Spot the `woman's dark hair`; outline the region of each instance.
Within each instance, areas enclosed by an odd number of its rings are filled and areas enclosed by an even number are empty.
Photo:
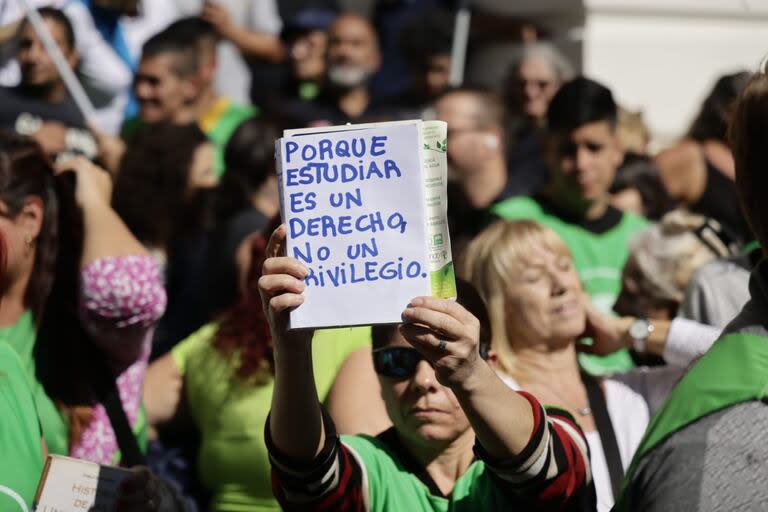
[[[610,90],[601,84],[585,77],[578,77],[564,84],[555,95],[550,103],[547,113],[547,130],[558,133],[569,133],[583,125],[594,122],[607,121],[612,128],[616,127],[618,113],[617,106]]]
[[[688,137],[700,142],[714,139],[725,143],[727,138],[728,117],[736,99],[749,81],[750,73],[743,71],[721,76],[703,103],[699,112],[690,127]]]
[[[51,162],[36,142],[31,139],[6,132],[0,132],[0,198],[5,204],[7,209],[5,216],[13,218],[20,213],[27,199],[31,196],[39,197],[43,204],[43,219],[39,234],[35,240],[36,254],[32,273],[24,295],[24,306],[31,311],[36,325],[40,322],[45,304],[53,283],[60,241],[59,200],[57,192],[57,181],[54,176]]]
[[[251,207],[251,195],[257,191],[275,171],[275,141],[281,136],[278,121],[253,117],[243,121],[233,133],[226,146],[224,153],[226,171],[217,189],[216,196],[216,215],[217,223],[223,223],[230,219],[237,213]]]
[[[202,144],[209,142],[206,136],[196,124],[177,125],[169,123],[158,123],[145,126],[130,140],[120,166],[120,170],[115,183],[112,201],[113,207],[136,237],[145,244],[166,247],[178,231],[189,227],[205,224],[205,209],[190,199],[188,191],[188,180],[195,152]]]
[[[765,192],[768,188],[768,145],[765,138],[768,133],[768,74],[765,69],[753,75],[738,99],[730,127],[729,139],[734,158],[736,183],[739,201],[753,233],[762,246],[763,254],[768,255],[768,202],[765,198]]]
[[[479,346],[479,351],[482,358],[487,359],[491,344],[491,324],[489,315],[484,301],[472,284],[465,280],[460,278],[456,278],[457,296],[456,301],[479,320],[480,325]],[[397,325],[391,324],[375,325],[372,328],[372,346],[374,349],[386,346],[392,339],[397,329]]]
[[[75,200],[75,176],[71,173],[54,176],[52,165],[38,144],[31,139],[11,134],[0,133],[0,197],[8,209],[7,215],[13,217],[20,212],[26,199],[31,196],[39,197],[44,205],[43,219],[40,232],[35,242],[36,256],[32,273],[25,293],[24,304],[32,313],[36,328],[34,355],[37,377],[48,395],[70,420],[70,441],[75,442],[92,417],[92,383],[97,382],[95,372],[104,367],[99,353],[80,321],[78,309],[80,265],[83,247],[83,215]]]
[[[235,374],[238,378],[253,379],[254,384],[263,384],[274,372],[271,336],[268,322],[262,308],[258,288],[258,281],[262,274],[262,267],[266,257],[267,238],[258,233],[252,238],[250,266],[246,280],[246,290],[240,297],[237,304],[221,315],[219,327],[212,345],[226,357],[232,358],[239,362]],[[279,225],[280,219],[275,218],[265,232],[270,233]]]
[[[668,212],[674,209],[675,205],[662,183],[660,177],[652,159],[646,156],[627,152],[621,166],[617,169],[613,184],[610,189],[610,193],[616,193],[628,189],[636,189],[641,196],[643,207],[643,215],[650,220],[658,221]]]

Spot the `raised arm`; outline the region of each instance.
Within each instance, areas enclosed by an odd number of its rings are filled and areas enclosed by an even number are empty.
[[[100,258],[133,255],[147,255],[146,250],[130,231],[110,205],[112,189],[111,177],[106,171],[83,157],[77,157],[68,160],[57,166],[57,173],[73,172],[76,176],[76,200],[83,212],[84,236],[81,267],[85,267],[90,263]]]
[[[455,301],[430,297],[416,297],[403,313],[404,324],[400,327],[402,335],[435,367],[435,373],[440,383],[452,389],[474,430],[479,446],[476,452],[498,478],[506,492],[517,494],[533,504],[555,510],[568,507],[576,500],[589,499],[591,480],[586,439],[574,420],[561,410],[545,411],[532,395],[514,392],[504,384],[479,354],[479,321]]]
[[[145,354],[145,345],[151,330],[165,311],[166,298],[157,265],[110,206],[111,180],[107,172],[84,158],[79,157],[64,162],[56,168],[58,174],[73,172],[76,178],[75,196],[83,217],[83,243],[81,259],[80,310],[85,327],[111,358],[124,366],[135,361]]]
[[[274,63],[279,63],[284,59],[285,51],[283,44],[277,35],[251,30],[232,20],[226,7],[212,2],[206,2],[202,7],[201,17],[212,24],[220,35],[233,43],[245,57],[253,57]],[[268,4],[264,0],[260,1]],[[277,13],[268,13],[274,15]]]
[[[286,331],[289,310],[302,304],[304,299],[302,293],[306,287],[303,281],[308,272],[307,268],[296,259],[283,256],[286,232],[284,224],[272,234],[267,249],[267,256],[259,283],[262,304],[270,325],[273,343],[275,371],[275,381],[268,427],[272,442],[279,452],[295,460],[310,462],[321,452],[325,439],[321,409],[314,380],[311,349],[312,330]]]

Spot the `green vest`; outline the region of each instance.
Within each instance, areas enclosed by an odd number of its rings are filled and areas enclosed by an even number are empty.
[[[768,394],[768,337],[751,334],[736,333],[724,336],[693,366],[677,385],[650,423],[627,472],[624,484],[626,490],[642,458],[673,434],[703,417],[739,403],[763,400]],[[617,502],[615,510],[620,511],[627,508],[623,498]]]
[[[596,307],[605,313],[610,313],[621,289],[621,274],[628,255],[628,243],[635,233],[646,227],[648,223],[644,218],[630,213],[623,213],[620,222],[612,228],[602,233],[594,233],[549,213],[534,199],[527,197],[514,197],[492,206],[492,213],[503,219],[510,220],[528,219],[541,223],[556,232],[566,244],[571,252],[584,289],[588,293]],[[579,360],[583,368],[589,373],[598,374],[627,371],[634,366],[627,350],[621,350],[604,358],[580,353]]]

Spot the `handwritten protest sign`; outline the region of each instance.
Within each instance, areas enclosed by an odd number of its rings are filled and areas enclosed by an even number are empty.
[[[400,322],[400,314],[414,296],[432,294],[423,162],[422,126],[420,121],[404,123],[380,123],[363,129],[351,126],[327,130],[292,131],[279,141],[277,152],[283,219],[288,229],[287,253],[305,263],[310,270],[304,304],[291,312],[290,328],[342,326]]]

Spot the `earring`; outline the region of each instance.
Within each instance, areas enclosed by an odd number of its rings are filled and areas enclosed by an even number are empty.
[[[33,235],[26,234],[24,238],[24,242],[29,249],[33,248],[34,242],[34,238],[31,236]]]

